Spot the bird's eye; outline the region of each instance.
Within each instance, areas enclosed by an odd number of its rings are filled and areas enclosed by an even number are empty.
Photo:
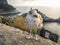
[[[35,14],[34,17],[38,18],[37,14],[36,16]]]

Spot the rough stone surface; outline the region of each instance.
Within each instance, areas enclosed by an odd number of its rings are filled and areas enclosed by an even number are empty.
[[[4,45],[5,39],[3,35],[0,35],[0,45]]]
[[[23,32],[22,30],[14,28],[15,27],[6,26],[8,25],[2,24],[0,22],[0,45],[60,45],[60,44],[58,44],[49,40],[43,38],[39,36],[40,39],[37,41],[33,39],[26,39],[25,37],[28,33],[27,32]]]

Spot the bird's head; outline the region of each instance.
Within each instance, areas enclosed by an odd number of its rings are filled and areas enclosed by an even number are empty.
[[[35,18],[39,18],[40,16],[39,12],[38,14],[38,9],[33,9],[31,8],[27,15],[32,17]]]

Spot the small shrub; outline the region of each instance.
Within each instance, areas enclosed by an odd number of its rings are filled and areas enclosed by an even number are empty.
[[[8,21],[6,19],[2,18],[2,23],[6,24],[5,23]]]
[[[36,34],[37,32],[37,30],[32,29],[31,32],[32,34]]]
[[[1,19],[1,23],[8,25],[10,25],[12,23],[12,19],[8,17],[2,17]]]

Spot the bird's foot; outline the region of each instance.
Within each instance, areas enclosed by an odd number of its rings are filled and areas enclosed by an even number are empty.
[[[30,34],[25,37],[28,39],[33,39],[33,36],[34,35]]]
[[[35,35],[34,39],[37,40],[39,40],[39,36],[37,35]]]
[[[38,41],[40,39],[38,35],[34,35],[30,34],[25,36],[27,37],[25,38],[29,39],[33,39]]]

